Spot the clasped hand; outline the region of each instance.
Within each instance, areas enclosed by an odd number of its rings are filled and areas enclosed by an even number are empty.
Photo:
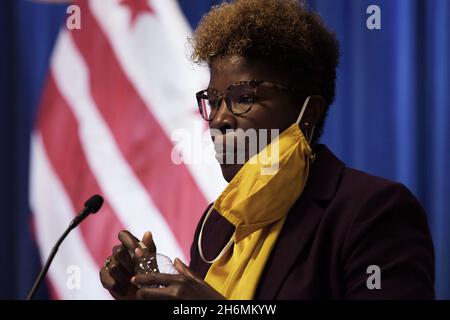
[[[106,261],[105,266],[100,269],[100,279],[104,288],[108,290],[115,299],[125,300],[136,299],[186,299],[190,300],[201,299],[211,300],[214,299],[225,299],[222,295],[213,288],[186,266],[180,259],[176,258],[174,262],[174,267],[180,274],[165,274],[161,273],[135,274],[135,265],[143,252],[138,239],[128,231],[122,231],[117,235],[121,243],[113,248],[112,254]],[[142,243],[152,252],[156,253],[156,247],[153,240],[151,232],[146,232],[142,239]]]

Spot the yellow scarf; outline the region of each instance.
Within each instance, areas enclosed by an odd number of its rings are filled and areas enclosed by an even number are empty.
[[[228,299],[252,299],[255,293],[260,278],[286,218],[288,212],[303,191],[308,176],[311,153],[311,149],[298,125],[309,100],[309,96],[305,101],[297,121],[276,138],[262,151],[251,158],[239,171],[212,206],[204,219],[198,240],[199,254],[206,263],[212,263],[204,280]],[[235,231],[230,240],[216,258],[212,260],[208,260],[204,257],[201,242],[203,228],[213,208],[235,226]],[[268,155],[270,165],[263,161],[263,156]]]

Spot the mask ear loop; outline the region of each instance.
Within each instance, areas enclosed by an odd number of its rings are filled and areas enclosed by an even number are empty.
[[[303,105],[300,113],[297,119],[296,123],[298,126],[302,118],[308,104],[310,99],[310,96],[308,96],[305,101]]]
[[[308,96],[305,100],[305,101],[303,105],[300,113],[297,119],[296,124],[299,125],[301,120],[303,116],[310,99],[310,96]],[[308,144],[311,145],[311,142],[313,137],[315,126],[313,126],[311,130],[311,134],[310,135],[307,139]]]
[[[308,144],[311,145],[311,142],[313,138],[315,127],[314,125],[311,130],[310,136],[308,138]]]
[[[200,230],[198,239],[198,243],[197,243],[200,256],[202,260],[206,263],[211,264],[219,260],[229,249],[234,243],[234,240],[233,235],[230,239],[219,254],[215,258],[211,260],[207,260],[204,256],[201,242],[202,238],[203,229],[206,222],[212,212],[213,208],[213,206],[211,206],[204,219]]]

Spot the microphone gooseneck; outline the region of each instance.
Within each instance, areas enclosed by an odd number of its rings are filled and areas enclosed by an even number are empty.
[[[94,195],[85,202],[84,207],[81,211],[71,222],[65,231],[61,236],[53,247],[51,252],[44,266],[38,276],[33,286],[28,295],[27,300],[32,300],[40,284],[45,277],[52,262],[61,244],[70,232],[72,230],[77,226],[91,213],[95,214],[101,207],[104,201],[102,197],[98,195]]]

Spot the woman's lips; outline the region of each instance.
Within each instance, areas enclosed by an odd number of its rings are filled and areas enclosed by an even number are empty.
[[[237,135],[233,133],[228,133],[223,135],[215,136],[214,141],[215,157],[217,161],[221,164],[233,164],[241,162],[244,163],[246,149],[245,147],[245,143],[239,142]]]
[[[258,147],[259,142],[256,134],[252,135],[243,130],[238,130],[226,132],[225,134],[218,134],[213,136],[213,140],[215,152],[215,157],[220,164],[243,164],[254,155],[258,153],[259,148]]]

